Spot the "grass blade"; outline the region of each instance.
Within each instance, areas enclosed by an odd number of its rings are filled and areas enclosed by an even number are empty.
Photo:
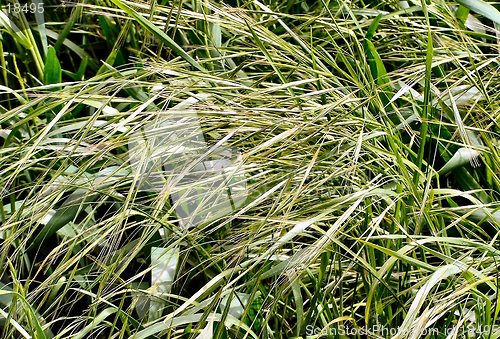
[[[120,0],[111,0],[113,3],[137,21],[138,23],[155,36],[166,45],[172,49],[173,51],[187,62],[193,67],[199,71],[206,72],[205,68],[203,67],[180,47],[178,44],[165,33],[148,20],[125,4]]]

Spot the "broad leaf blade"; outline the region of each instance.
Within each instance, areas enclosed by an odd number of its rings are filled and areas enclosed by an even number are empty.
[[[160,297],[165,294],[170,293],[175,276],[179,259],[179,255],[180,251],[178,247],[168,249],[161,247],[151,247],[151,264],[152,268],[151,275],[151,287],[153,291],[153,295]],[[150,321],[155,320],[161,317],[161,309],[165,306],[163,301],[153,298],[150,303],[149,316]]]
[[[500,12],[493,6],[481,0],[457,0],[458,3],[483,16],[489,19],[498,24],[500,24]]]
[[[62,79],[62,70],[54,48],[53,47],[49,47],[45,64],[44,71],[44,76],[45,84],[56,84],[61,83]]]
[[[440,175],[447,173],[454,169],[465,165],[471,162],[481,154],[475,150],[463,147],[456,152],[453,156],[439,171]]]

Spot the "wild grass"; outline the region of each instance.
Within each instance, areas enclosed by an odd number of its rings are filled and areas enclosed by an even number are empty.
[[[494,5],[479,1],[231,1],[78,1],[65,6],[46,0],[43,25],[32,18],[1,17],[0,62],[2,66],[0,121],[1,329],[4,338],[288,338],[500,338],[499,268],[500,204],[499,14]],[[133,137],[152,126],[159,131],[180,114],[197,118],[210,152],[198,154],[202,160],[229,148],[240,154],[232,179],[236,188],[247,182],[245,203],[229,213],[187,228],[167,185],[158,191],[142,187],[143,174],[130,157],[145,150],[131,147]],[[214,197],[228,193],[223,184],[209,191]],[[180,157],[180,177],[193,164]],[[146,167],[149,157],[146,153],[139,162]],[[28,26],[15,30],[16,19]],[[181,126],[166,126],[181,131]]]

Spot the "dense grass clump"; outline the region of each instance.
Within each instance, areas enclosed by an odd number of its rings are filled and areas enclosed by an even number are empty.
[[[500,209],[500,15],[494,2],[476,1],[219,1],[31,0],[44,10],[12,13],[19,0],[8,0],[0,14],[0,242],[0,327],[4,338],[384,338],[500,338]],[[224,156],[226,169],[211,177],[199,172],[200,165],[215,164]],[[145,135],[154,139],[147,149],[138,140]],[[221,197],[231,197],[223,207]]]

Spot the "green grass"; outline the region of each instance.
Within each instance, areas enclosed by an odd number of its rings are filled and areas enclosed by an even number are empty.
[[[500,338],[500,240],[500,57],[498,3],[478,1],[239,1],[76,1],[72,7],[50,7],[60,2],[45,0],[44,25],[38,24],[31,13],[12,22],[0,15],[0,240],[0,327],[4,338],[440,338]],[[143,173],[131,165],[131,154],[143,154],[141,149],[131,149],[130,140],[142,131],[184,114],[197,117],[207,145],[214,153],[196,153],[207,162],[228,148],[241,155],[230,181],[237,187],[245,183],[249,197],[230,214],[210,218],[188,229],[178,212],[180,207],[167,188],[155,190],[142,187]],[[222,185],[206,191],[187,179],[200,193],[197,204],[233,192]],[[193,168],[195,158],[178,158],[179,179]],[[145,152],[139,161],[148,165]]]

